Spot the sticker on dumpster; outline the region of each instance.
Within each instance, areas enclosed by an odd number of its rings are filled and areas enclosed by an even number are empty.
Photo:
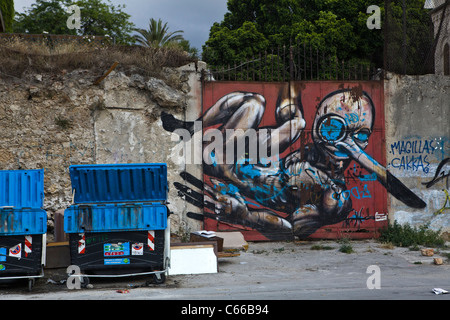
[[[83,233],[81,234],[79,234],[81,238],[78,242],[78,253],[81,254],[85,254],[85,234]]]
[[[155,232],[153,231],[148,231],[148,244],[150,251],[154,251],[155,247]]]
[[[12,257],[20,259],[21,257],[22,247],[21,243],[20,243],[15,246],[11,247],[9,250],[9,256]]]
[[[32,252],[32,237],[31,235],[27,236],[29,235],[25,236],[25,257],[28,257],[28,254]]]
[[[120,258],[118,259],[104,259],[104,265],[119,265],[130,264],[130,259],[128,258]]]
[[[4,262],[6,261],[7,249],[5,248],[0,248],[0,262]]]
[[[132,246],[132,255],[143,255],[143,243],[134,243]]]
[[[1,264],[0,265],[0,271],[2,271],[6,270],[6,269],[5,265]]]
[[[130,245],[127,241],[126,243],[119,243],[115,244],[109,243],[104,244],[104,256],[125,256],[130,255]]]

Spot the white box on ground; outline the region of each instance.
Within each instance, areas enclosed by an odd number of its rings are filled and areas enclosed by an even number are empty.
[[[214,245],[188,245],[186,246],[181,246],[171,247],[171,256],[170,267],[168,270],[168,275],[191,274],[214,273],[218,273],[217,257],[214,251]]]

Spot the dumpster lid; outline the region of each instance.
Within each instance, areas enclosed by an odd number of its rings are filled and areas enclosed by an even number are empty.
[[[33,170],[0,170],[0,207],[10,207],[19,209],[22,208],[32,208],[37,209],[43,207],[44,197],[44,169],[35,169]]]
[[[167,199],[167,165],[163,163],[145,163],[141,164],[104,164],[82,165],[73,165],[69,167],[69,171],[74,195],[74,203],[126,202],[147,201],[163,201]]]

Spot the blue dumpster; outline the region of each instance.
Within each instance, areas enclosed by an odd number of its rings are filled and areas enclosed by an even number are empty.
[[[79,267],[85,284],[89,277],[113,277],[152,274],[156,283],[164,282],[169,260],[169,246],[170,234],[168,220],[168,213],[166,205],[168,188],[167,179],[167,164],[99,164],[97,165],[74,165],[69,167],[70,178],[72,184],[73,204],[64,211],[64,231],[69,234],[69,241],[71,260],[71,264]]]
[[[44,170],[0,170],[0,280],[23,279],[28,279],[28,287],[31,292],[36,278],[44,277],[43,268],[45,261],[46,236],[47,228],[47,213],[43,210],[44,190]]]

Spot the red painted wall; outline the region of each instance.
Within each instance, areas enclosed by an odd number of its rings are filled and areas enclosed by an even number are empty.
[[[347,137],[358,134],[359,126],[368,126],[368,112],[361,112],[352,116],[352,111],[337,111],[330,106],[328,111],[321,102],[329,95],[342,96],[343,105],[362,103],[360,99],[364,91],[373,103],[373,123],[367,145],[364,152],[381,165],[386,166],[384,120],[383,83],[378,81],[354,82],[330,81],[306,82],[281,83],[225,82],[204,82],[203,87],[203,133],[212,128],[220,128],[229,124],[229,119],[245,104],[246,94],[251,97],[265,97],[265,108],[255,107],[253,113],[264,112],[259,122],[250,116],[255,129],[268,127],[277,128],[282,123],[276,116],[280,93],[283,98],[291,97],[291,102],[295,102],[302,112],[305,126],[298,138],[292,138],[287,149],[280,154],[279,158],[283,163],[291,154],[296,153],[297,165],[276,175],[266,176],[261,174],[253,181],[245,182],[246,187],[230,180],[224,171],[230,170],[236,173],[239,169],[232,167],[210,170],[204,165],[204,196],[214,205],[204,208],[204,228],[208,230],[237,230],[242,232],[247,240],[274,240],[300,238],[334,239],[343,237],[356,238],[375,238],[379,229],[387,226],[387,190],[374,175],[351,157],[345,163],[342,175],[336,174],[331,163],[325,158],[330,155],[323,152],[323,146],[313,140],[313,127],[319,105],[322,109],[322,115],[338,114],[347,120],[348,129]],[[330,210],[325,204],[327,182],[322,179],[316,186],[301,184],[303,178],[319,172],[329,172],[328,176],[332,182],[335,178],[340,187],[333,197],[343,201]],[[253,192],[251,188],[260,188],[261,181],[265,181],[265,193],[271,186],[275,193],[280,193],[277,205],[271,205]],[[211,126],[212,112],[207,112],[223,97],[230,97],[215,114],[216,123]],[[307,154],[323,154],[316,168],[314,160],[308,159]],[[280,179],[277,189],[273,187],[272,179]],[[285,223],[285,228],[278,228],[270,223]],[[247,117],[250,113],[247,108],[238,118]],[[345,102],[349,95],[356,96],[355,101]],[[302,173],[297,176],[293,167],[299,168]],[[295,188],[302,188],[302,196],[296,196],[299,194]],[[239,180],[252,179],[247,174],[244,179],[240,174]],[[254,170],[253,166],[243,166],[244,169]],[[293,135],[288,129],[283,135]],[[279,206],[282,201],[286,201],[286,206]],[[234,103],[240,106],[229,106]],[[307,151],[314,149],[316,153]],[[307,215],[312,217],[309,221]]]

